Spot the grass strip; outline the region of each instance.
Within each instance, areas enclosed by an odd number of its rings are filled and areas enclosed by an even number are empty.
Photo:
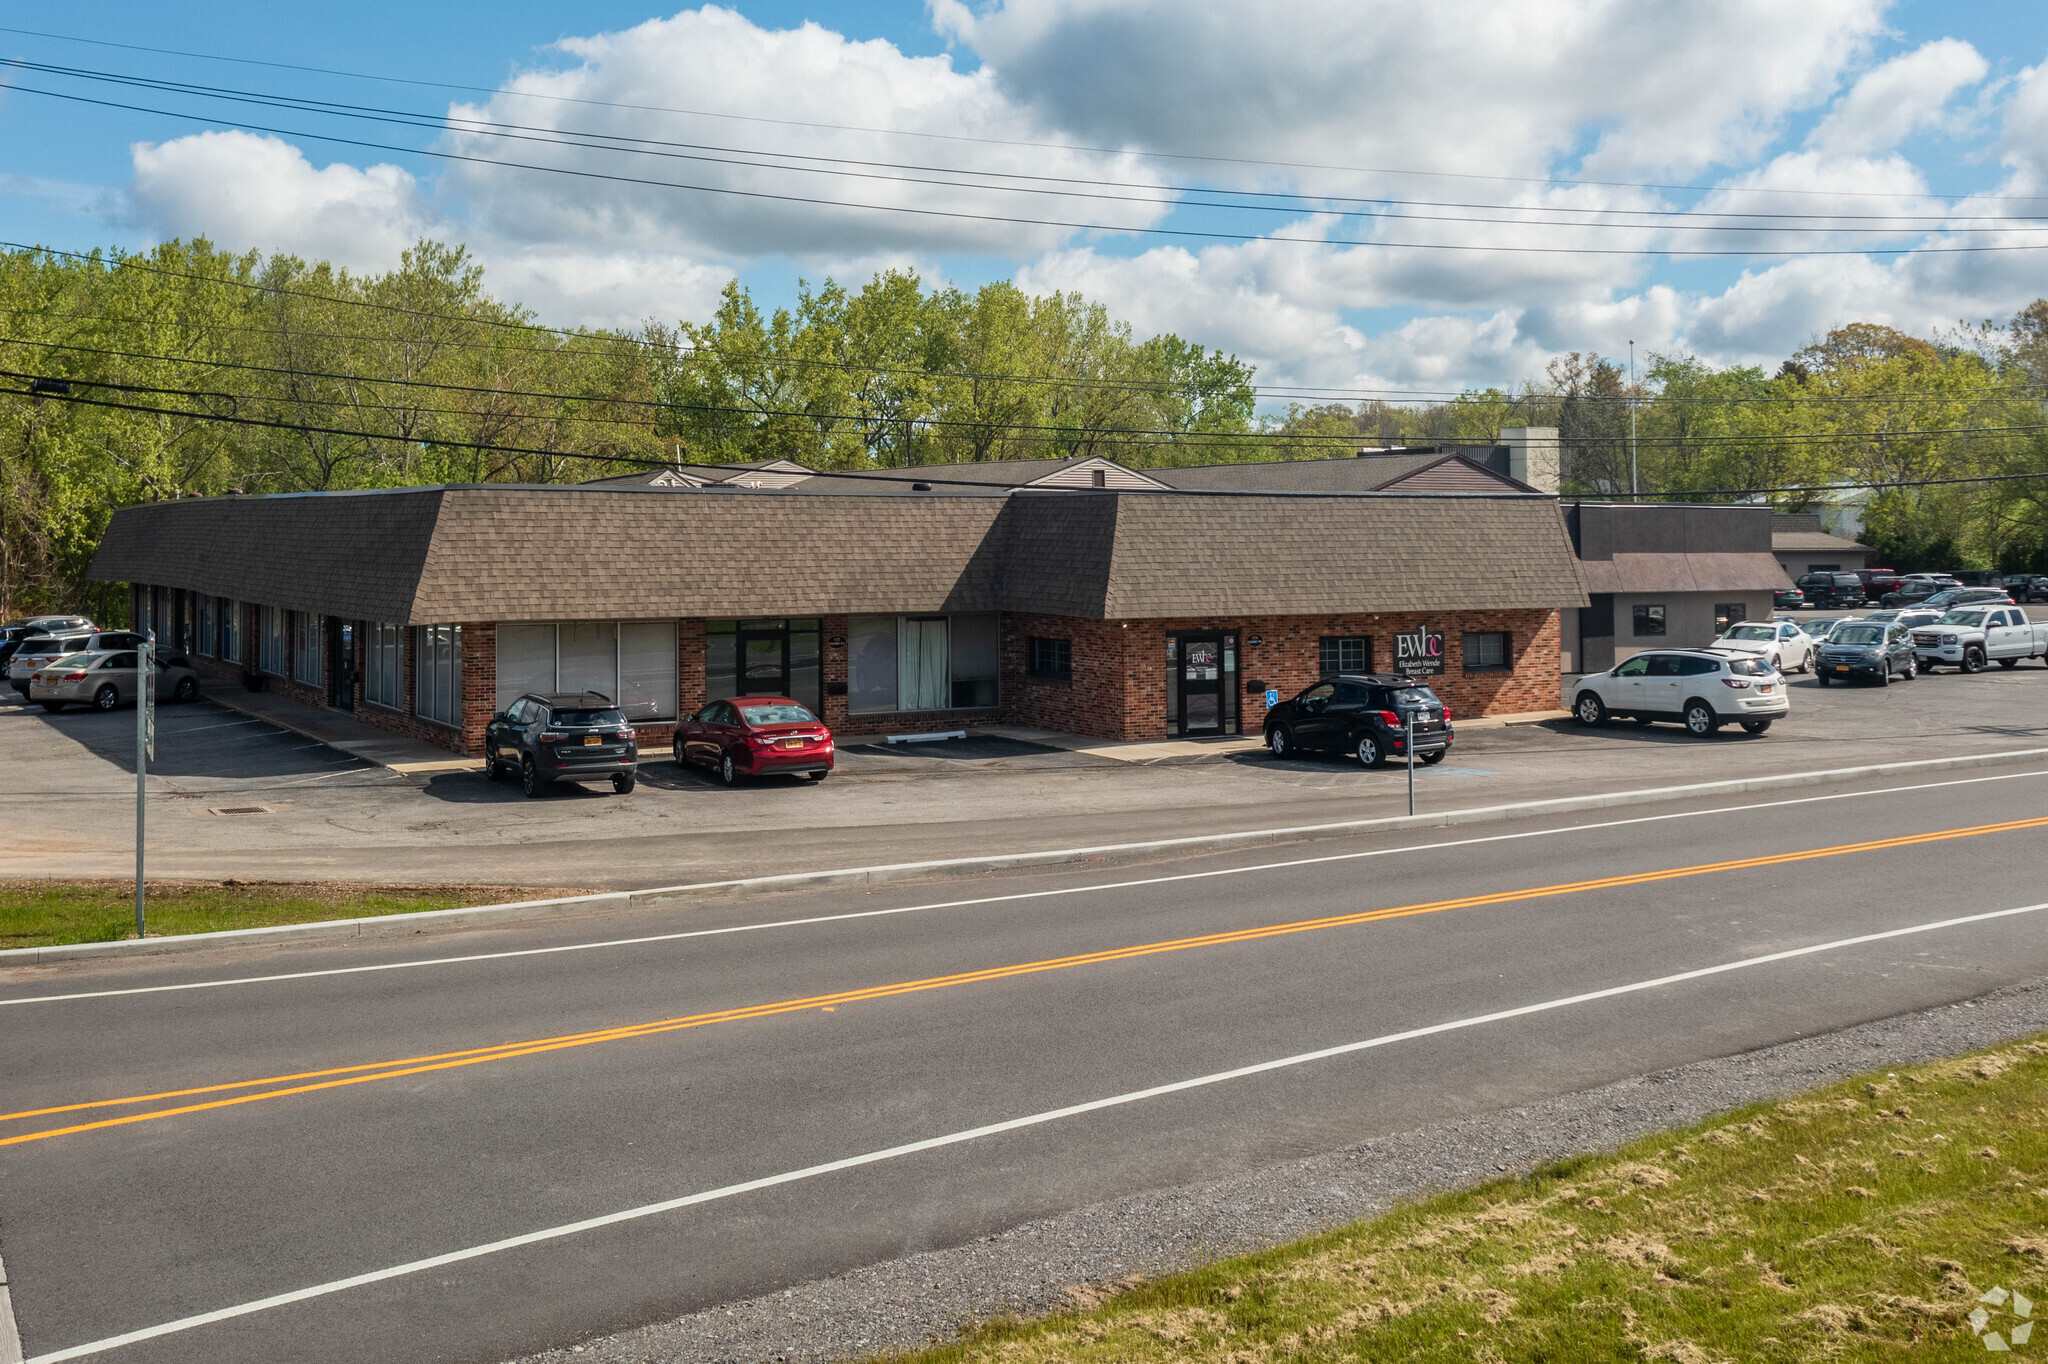
[[[1041,1320],[994,1322],[943,1346],[899,1358],[919,1364],[1011,1364],[1179,1361],[1231,1364],[1331,1361],[1672,1361],[1676,1363],[1977,1360],[1992,1352],[2048,1356],[2048,1038],[1875,1075],[1632,1143],[1613,1155],[1573,1159],[1462,1192],[1433,1197],[1316,1238],[1126,1288],[1071,1288],[1077,1309]]]
[[[150,936],[190,934],[432,910],[585,893],[571,889],[471,885],[391,886],[328,882],[257,882],[231,880],[215,882],[147,881],[146,908]],[[114,941],[134,937],[134,880],[33,880],[0,880],[0,949]]]

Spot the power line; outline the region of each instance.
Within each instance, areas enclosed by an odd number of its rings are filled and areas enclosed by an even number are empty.
[[[1164,438],[1175,443],[1275,444],[1338,443],[1349,445],[1362,438],[1358,433],[1221,432],[1164,428],[1087,427],[876,413],[836,413],[633,399],[611,399],[616,404],[766,420],[778,419],[892,429],[899,425],[976,432],[1014,432],[1060,440],[1113,444],[1143,438]],[[1660,446],[1828,444],[1908,438],[2001,435],[2048,431],[2048,422],[2039,423],[1838,432],[1803,432],[1643,437],[1641,443]],[[252,401],[310,401],[317,405],[351,405],[346,402],[229,394],[0,370],[0,377],[160,395]],[[462,446],[463,442],[441,442],[430,435],[380,436],[374,433],[330,431],[368,439]],[[151,409],[159,415],[185,416],[198,420],[224,419],[214,414]],[[562,397],[558,395],[473,388],[468,391],[492,395]],[[1573,440],[1578,445],[1618,443],[1621,436],[1601,436]],[[592,416],[579,419],[615,425],[640,425],[623,419]],[[365,383],[380,382],[347,375],[311,375]],[[439,409],[448,415],[475,416],[467,411]],[[421,384],[430,388],[461,388],[449,385]],[[289,429],[302,429],[300,424],[281,423]],[[538,421],[553,419],[529,416],[524,419]],[[244,424],[267,424],[249,418]],[[49,396],[23,392],[16,396]]]
[[[1316,170],[1355,175],[1379,175],[1562,187],[1598,187],[1697,193],[1726,193],[1898,199],[1908,197],[1894,192],[1707,185],[1498,175],[1382,167],[1365,167],[1014,139],[794,119],[596,99],[393,76],[118,42],[2,25],[0,32],[79,44],[182,58],[541,102],[678,115],[813,130],[852,132],[953,143],[1058,151],[1283,170]],[[1983,202],[2048,202],[2048,196],[1971,196]]]
[[[96,107],[115,108],[275,135],[420,156],[445,161],[768,202],[795,203],[818,207],[903,215],[918,218],[1213,241],[1284,243],[1311,246],[1528,255],[1617,256],[1655,255],[1674,258],[1782,258],[1989,253],[2048,249],[2048,243],[2029,244],[1755,250],[1493,245],[1252,234],[1199,229],[1109,224],[826,199],[813,196],[672,181],[426,149],[175,111],[13,84],[8,89]]]
[[[1428,208],[1473,210],[1524,215],[1512,218],[1485,218],[1400,211],[1371,214],[1376,220],[1642,231],[1671,227],[1707,232],[1798,233],[1896,236],[1928,223],[1940,232],[2037,231],[2011,225],[2045,220],[2037,215],[1805,214],[1686,209],[1591,208],[1308,194],[1303,192],[1233,190],[1197,185],[1017,173],[683,142],[351,104],[9,59],[0,64],[44,74],[338,117],[577,149],[653,156],[751,168],[982,191],[1292,215],[1333,214],[1335,205],[1351,205],[1357,210]],[[1228,196],[1228,200],[1146,197],[1095,192],[1103,189],[1146,190],[1169,195]],[[909,171],[1021,183],[993,183],[883,173]],[[1594,216],[1594,221],[1534,218],[1529,214]],[[1664,221],[1645,223],[1604,220],[1645,217]],[[1833,225],[1884,221],[1881,227]],[[1084,186],[1088,189],[1055,189],[1051,185]],[[1767,220],[1731,223],[1730,218]]]

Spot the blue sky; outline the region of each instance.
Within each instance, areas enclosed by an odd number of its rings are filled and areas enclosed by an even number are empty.
[[[768,303],[789,300],[799,279],[901,266],[966,285],[1013,276],[1031,290],[1080,289],[1145,331],[1170,330],[1255,360],[1264,379],[1349,393],[1437,391],[1533,378],[1563,350],[1687,352],[1721,363],[1769,363],[1831,327],[1860,318],[1921,330],[2008,313],[2048,290],[2048,251],[1957,252],[1962,245],[2029,246],[2048,232],[1999,220],[2047,213],[2048,171],[2048,12],[2031,0],[1646,3],[1641,0],[1420,0],[1363,7],[1334,0],[1010,0],[832,4],[787,0],[684,11],[631,4],[82,3],[0,7],[0,26],[479,88],[473,92],[282,71],[0,32],[0,53],[29,61],[422,113],[430,126],[401,128],[16,70],[9,83],[191,112],[190,119],[0,93],[0,236],[75,249],[204,234],[225,246],[330,257],[359,270],[383,269],[418,234],[469,242],[495,288],[553,322],[613,325],[700,315],[735,274]],[[737,149],[737,159],[839,156],[798,170],[517,144],[439,125],[453,106],[553,138],[569,132]],[[1061,197],[819,174],[854,162],[939,167],[1067,190]],[[1325,214],[1333,195],[1406,201],[1404,221]],[[988,220],[1037,218],[1249,237],[1223,241]],[[707,194],[562,175],[577,170],[682,180],[743,193]],[[419,150],[545,161],[555,174],[439,160]],[[1842,253],[1684,259],[1668,252],[1703,247]],[[744,197],[749,192],[888,204],[907,214]],[[1705,221],[1772,232],[1699,231],[1679,210],[1775,214]],[[1253,213],[1241,193],[1316,195]],[[231,130],[226,119],[291,130],[288,136]],[[384,150],[316,140],[315,132],[388,144]]]

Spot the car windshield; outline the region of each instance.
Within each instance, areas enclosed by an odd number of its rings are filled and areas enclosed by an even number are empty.
[[[793,704],[765,704],[740,706],[741,716],[748,724],[755,725],[806,723],[817,723],[816,717],[804,706]]]
[[[1938,624],[1958,626],[1969,628],[1982,627],[1986,613],[1980,610],[1953,610],[1942,616]]]
[[[1870,621],[1888,622],[1899,619],[1902,613],[1895,610],[1886,610],[1868,614],[1864,619]]]
[[[1390,689],[1389,695],[1395,707],[1424,707],[1441,708],[1442,703],[1431,690],[1424,688],[1411,687]]]
[[[1745,676],[1769,675],[1773,671],[1767,660],[1751,657],[1742,657],[1725,660],[1728,671],[1734,674]]]
[[[550,716],[550,724],[562,727],[583,727],[622,726],[625,722],[622,712],[618,709],[602,708],[555,709]]]
[[[1724,637],[1731,640],[1751,640],[1768,641],[1775,638],[1776,632],[1774,627],[1762,624],[1746,624],[1735,626],[1727,631]]]
[[[1861,646],[1874,646],[1883,642],[1885,632],[1883,626],[1866,624],[1845,624],[1832,633],[1829,642],[1842,645]]]

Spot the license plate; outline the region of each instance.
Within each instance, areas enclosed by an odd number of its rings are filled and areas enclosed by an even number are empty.
[[[582,741],[584,746],[598,746],[601,742],[600,737],[595,735],[585,735]]]
[[[781,741],[780,747],[787,749],[797,749],[803,746],[804,741],[800,739],[786,739]]]
[[[1845,673],[1851,671],[1850,667],[1847,665],[1837,665],[1835,671]]]

